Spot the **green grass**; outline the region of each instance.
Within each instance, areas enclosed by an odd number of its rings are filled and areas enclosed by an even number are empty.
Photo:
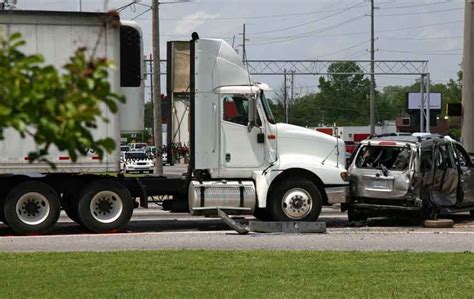
[[[255,298],[296,298],[300,297],[333,298],[338,297],[391,298],[474,298],[474,253],[466,253],[342,252],[288,251],[216,251],[179,250],[175,251],[154,251],[99,253],[34,253],[24,254],[0,253],[0,298],[51,297],[74,298],[83,297],[107,298],[114,297],[148,297]]]

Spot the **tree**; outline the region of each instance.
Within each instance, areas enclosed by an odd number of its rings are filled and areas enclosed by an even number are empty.
[[[324,121],[328,123],[336,123],[339,125],[366,125],[369,120],[369,101],[370,81],[363,75],[361,70],[357,64],[353,62],[337,62],[330,65],[328,69],[329,73],[334,72],[338,69],[342,69],[349,70],[355,74],[330,75],[326,78],[320,76],[319,83],[320,92],[315,96],[321,111],[324,112]]]
[[[121,96],[112,92],[108,79],[108,68],[113,66],[111,62],[103,58],[86,57],[86,48],[79,48],[60,72],[51,65],[44,65],[44,58],[40,55],[25,55],[18,48],[25,44],[18,33],[12,35],[5,39],[0,36],[0,139],[3,139],[3,133],[6,128],[13,128],[23,136],[31,136],[38,145],[38,151],[29,153],[30,161],[39,160],[49,162],[45,158],[52,144],[60,150],[67,151],[72,160],[76,161],[79,155],[85,155],[89,151],[94,151],[102,158],[105,152],[111,152],[116,145],[112,138],[95,139],[90,131],[97,127],[99,121],[109,121],[106,117],[102,116],[100,107],[104,105],[113,112],[117,111],[117,104],[126,100]]]

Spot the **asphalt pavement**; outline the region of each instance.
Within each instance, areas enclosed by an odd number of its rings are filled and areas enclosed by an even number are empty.
[[[219,218],[194,217],[184,213],[174,214],[161,210],[158,206],[149,209],[137,209],[129,225],[121,232],[110,234],[88,234],[78,225],[68,219],[66,215],[62,214],[59,222],[49,235],[37,236],[16,236],[5,226],[0,224],[0,251],[9,252],[62,251],[105,251],[128,250],[189,249],[211,249],[234,250],[263,249],[308,250],[409,251],[457,252],[474,251],[474,222],[467,213],[451,216],[455,221],[454,229],[430,229],[419,226],[417,222],[401,218],[387,218],[373,219],[365,225],[358,227],[349,223],[345,214],[340,212],[337,206],[324,208],[319,220],[327,223],[327,232],[323,234],[280,234],[250,233],[242,236],[229,228]],[[237,221],[244,223],[255,219],[251,217],[236,217]]]

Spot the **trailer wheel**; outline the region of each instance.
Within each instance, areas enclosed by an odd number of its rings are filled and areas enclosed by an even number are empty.
[[[123,228],[129,221],[133,212],[133,202],[129,190],[119,183],[111,180],[102,180],[89,184],[84,188],[81,193],[78,204],[78,213],[81,224],[91,231],[97,233],[108,232]]]
[[[273,220],[280,221],[287,221],[291,220],[302,221],[316,221],[318,218],[322,208],[322,196],[320,191],[316,185],[309,180],[304,178],[293,178],[284,181],[273,188],[269,195],[269,208],[268,210]]]
[[[36,181],[26,181],[15,186],[8,194],[5,199],[3,211],[6,221],[11,228],[18,234],[37,234],[45,233],[52,228],[59,218],[60,212],[60,201],[58,196],[54,189],[44,183]]]

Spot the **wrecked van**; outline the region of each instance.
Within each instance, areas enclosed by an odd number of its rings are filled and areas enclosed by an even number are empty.
[[[348,170],[350,177],[350,186],[345,202],[341,208],[348,211],[349,221],[365,221],[368,217],[393,215],[394,211],[405,212],[414,212],[420,215],[425,219],[436,219],[440,213],[453,213],[467,211],[474,217],[474,169],[471,158],[461,144],[448,137],[444,137],[437,135],[398,135],[394,136],[379,136],[362,141],[348,162]]]

